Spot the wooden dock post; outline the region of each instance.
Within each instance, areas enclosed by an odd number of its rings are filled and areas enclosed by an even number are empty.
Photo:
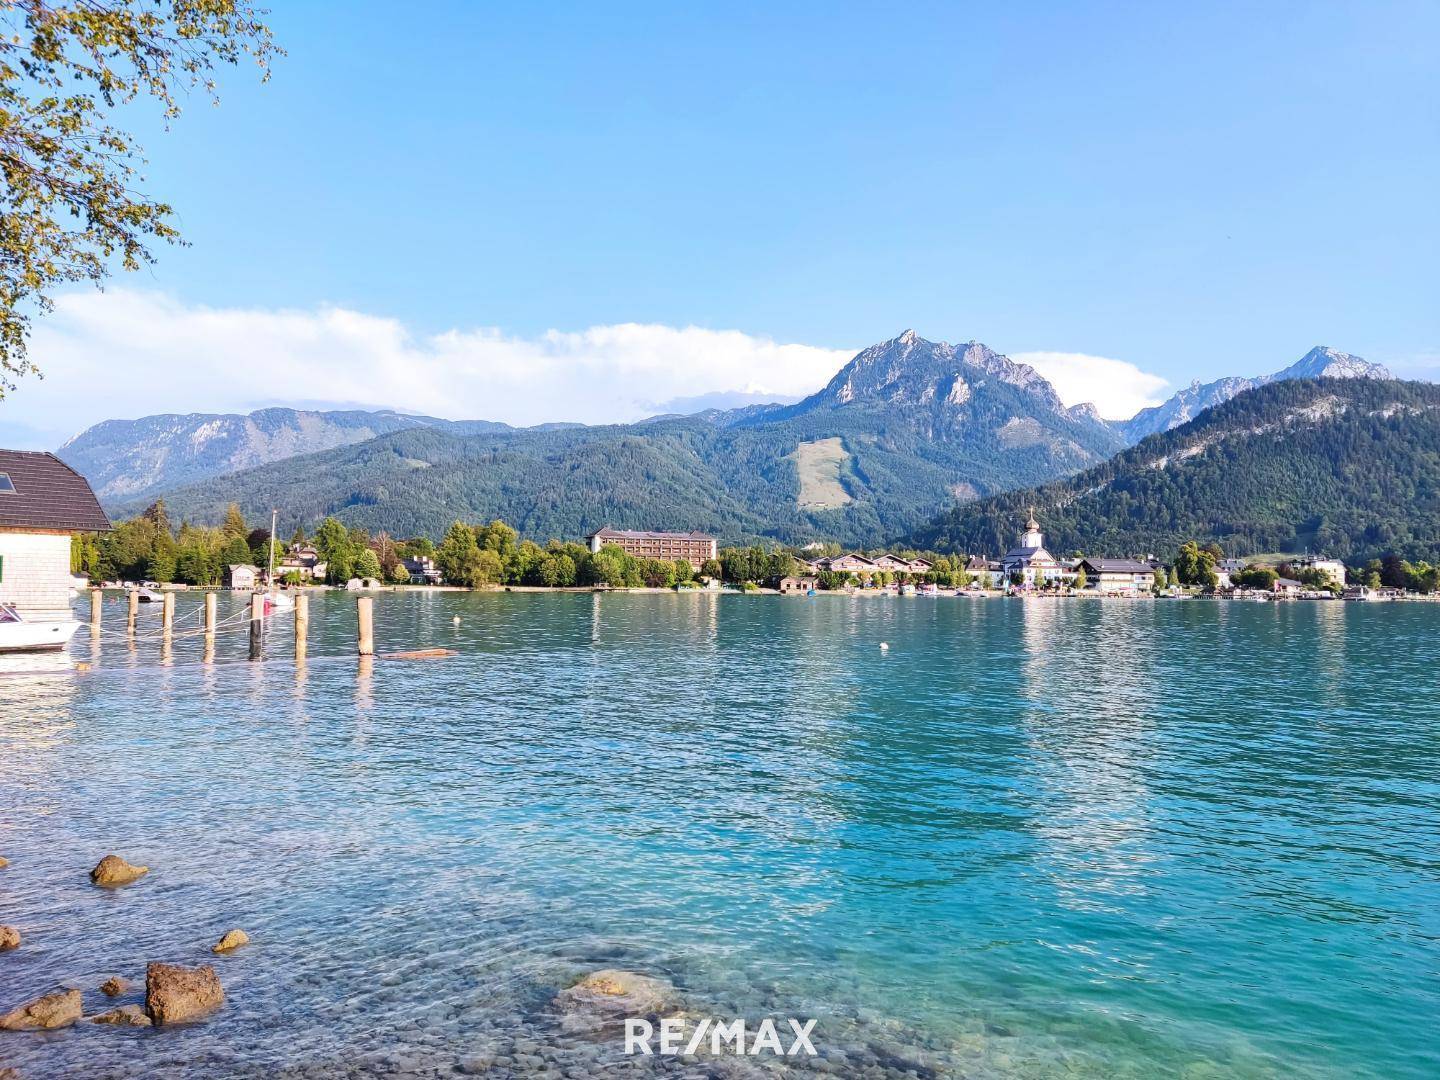
[[[360,656],[373,656],[374,652],[373,619],[373,597],[359,597],[357,601],[357,614],[358,652]]]
[[[308,628],[309,618],[308,605],[309,597],[305,592],[300,592],[295,596],[294,626],[295,660],[300,661],[305,660],[308,649]]]
[[[98,632],[101,626],[102,616],[103,594],[102,589],[92,588],[90,592],[90,623],[92,630]]]
[[[207,660],[212,659],[216,632],[217,598],[213,591],[207,591],[204,601],[204,647]]]
[[[139,590],[131,588],[128,593],[127,632],[132,639],[135,635],[138,614],[139,598]]]
[[[257,592],[252,594],[250,615],[249,660],[258,660],[262,658],[263,648],[263,623],[265,611],[265,594]]]
[[[162,598],[162,628],[164,641],[168,643],[172,637],[174,614],[175,594],[170,591],[165,591]]]

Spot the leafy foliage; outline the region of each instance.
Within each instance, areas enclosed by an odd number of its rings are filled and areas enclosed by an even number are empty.
[[[0,4],[0,167],[5,181],[0,200],[0,398],[15,378],[34,370],[26,352],[31,308],[48,309],[54,286],[80,280],[102,281],[114,258],[128,271],[153,261],[150,243],[178,241],[171,206],[137,194],[142,162],[132,136],[108,123],[108,112],[141,97],[156,101],[167,120],[179,115],[182,95],[198,87],[215,100],[212,74],[217,64],[235,64],[248,53],[265,71],[276,50],[258,9],[245,0],[3,0]]]
[[[1276,571],[1268,567],[1248,566],[1242,570],[1231,574],[1230,578],[1233,585],[1243,588],[1265,590],[1270,590],[1278,579],[1279,575]]]

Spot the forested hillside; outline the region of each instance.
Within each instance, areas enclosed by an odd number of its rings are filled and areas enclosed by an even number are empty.
[[[1440,387],[1431,384],[1356,378],[1278,382],[1248,391],[1169,432],[1149,437],[1105,463],[1060,482],[994,496],[954,509],[908,537],[915,546],[940,550],[998,552],[1010,547],[1018,523],[1033,504],[1052,552],[1115,555],[1152,553],[1169,558],[1185,540],[1215,541],[1230,555],[1311,550],[1355,561],[1393,553],[1409,558],[1440,559]]]
[[[909,332],[859,354],[825,389],[793,407],[770,406],[656,419],[641,424],[495,431],[466,435],[431,427],[402,430],[363,443],[287,460],[163,492],[172,517],[207,523],[218,522],[232,500],[254,518],[277,506],[287,526],[311,527],[330,514],[349,524],[399,535],[441,536],[453,521],[503,518],[530,538],[576,537],[601,526],[705,530],[732,542],[764,537],[795,543],[821,538],[873,545],[917,527],[957,499],[1066,475],[1103,459],[1120,444],[1118,435],[1096,418],[1066,410],[1047,383],[1033,371],[975,343],[959,346],[928,342]],[[817,499],[803,492],[796,451],[819,443],[826,452],[816,461],[830,497]],[[111,506],[121,516],[143,509],[143,500]]]

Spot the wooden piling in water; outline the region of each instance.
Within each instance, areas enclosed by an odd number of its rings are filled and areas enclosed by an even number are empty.
[[[204,645],[207,659],[212,658],[216,632],[217,598],[215,593],[211,591],[206,593],[204,601]]]
[[[374,652],[373,619],[373,597],[359,597],[357,601],[357,638],[358,652],[360,656],[373,656]]]
[[[175,594],[167,590],[162,596],[162,624],[163,638],[167,643],[172,638],[173,629]]]
[[[307,639],[309,618],[308,607],[309,596],[305,592],[300,592],[295,596],[294,626],[295,659],[302,662],[306,657],[308,649]]]
[[[128,593],[127,632],[129,636],[133,638],[135,634],[138,614],[139,598],[139,593],[137,589],[131,589]]]
[[[251,606],[249,660],[260,660],[263,652],[263,627],[265,600],[264,594],[256,592],[252,595]]]
[[[93,630],[98,630],[101,625],[102,617],[103,591],[94,587],[90,592],[90,624]]]

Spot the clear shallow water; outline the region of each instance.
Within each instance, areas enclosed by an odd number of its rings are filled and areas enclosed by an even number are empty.
[[[550,1003],[556,991],[594,968],[623,967],[671,979],[698,1014],[818,1017],[815,1042],[840,1074],[1000,1076],[1430,1077],[1440,1072],[1433,1036],[1440,976],[1440,608],[1430,605],[1134,603],[640,595],[384,594],[375,601],[381,650],[448,645],[456,658],[362,666],[352,655],[354,598],[315,598],[309,664],[244,662],[244,633],[221,638],[216,664],[200,664],[197,638],[180,638],[166,664],[155,642],[103,641],[94,671],[78,674],[7,660],[0,687],[0,918],[26,935],[21,950],[0,956],[0,1008],[68,983],[92,989],[111,973],[142,981],[145,960],[216,963],[228,991],[226,1008],[205,1024],[153,1032],[86,1026],[51,1034],[0,1034],[0,1060],[26,1077],[379,1073],[598,1071],[619,1060],[619,1042],[567,1035]],[[154,868],[143,882],[112,894],[89,887],[85,871],[109,850]],[[246,928],[255,944],[218,961],[207,947],[232,925]],[[272,657],[289,655],[283,625],[268,644]],[[123,606],[108,602],[109,626],[123,625]]]

